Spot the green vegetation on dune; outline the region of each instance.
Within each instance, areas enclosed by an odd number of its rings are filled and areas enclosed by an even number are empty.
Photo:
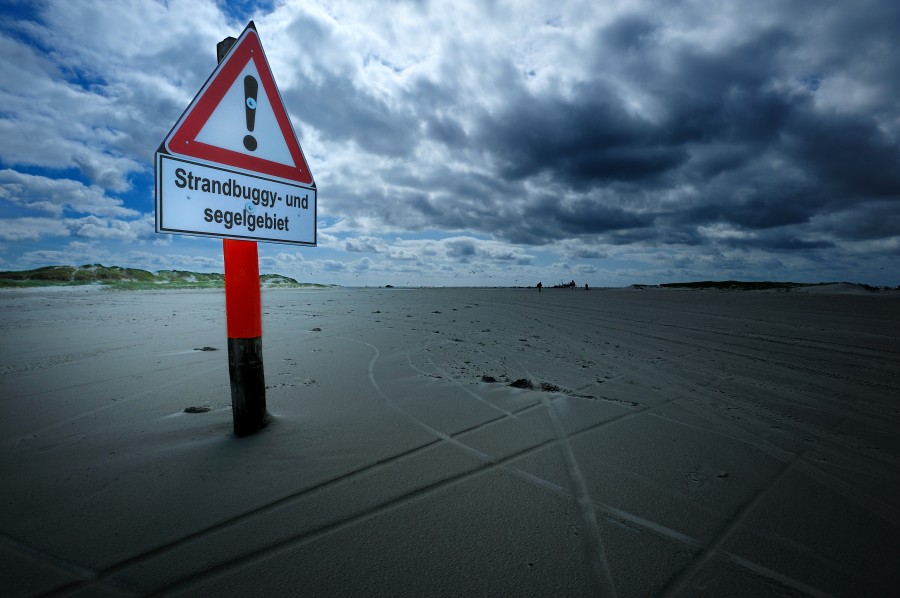
[[[174,270],[160,270],[157,274],[154,281],[157,284],[192,285],[199,287],[211,287],[224,286],[224,274],[218,273],[201,273],[188,271]]]
[[[116,266],[107,267],[100,264],[89,264],[81,266],[50,266],[29,270],[0,272],[0,286],[37,286],[51,284],[63,284],[72,285],[115,282],[122,281],[137,281],[150,282],[154,281],[154,275],[149,271],[132,268],[124,268]]]
[[[30,270],[0,272],[0,288],[84,285],[97,285],[124,290],[220,288],[224,287],[224,273],[204,273],[176,270],[161,270],[155,274],[145,270],[115,266],[104,266],[100,264],[89,264],[81,266],[48,266]],[[312,283],[300,283],[292,278],[276,274],[264,274],[260,276],[261,286],[268,288],[325,288],[332,285]]]

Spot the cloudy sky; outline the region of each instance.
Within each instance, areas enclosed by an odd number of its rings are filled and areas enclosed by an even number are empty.
[[[260,243],[261,269],[309,281],[356,285],[545,285],[570,280],[600,286],[710,279],[844,281],[900,285],[900,5],[896,0],[740,0],[444,1],[422,1],[2,0],[0,12],[0,270],[95,262],[143,268],[222,271],[221,240],[154,233],[153,152],[216,66],[215,43],[254,22],[318,188],[318,247]]]

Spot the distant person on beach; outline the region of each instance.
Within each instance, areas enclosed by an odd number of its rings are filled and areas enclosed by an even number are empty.
[[[589,286],[588,283],[585,283],[584,287],[587,292],[589,290]]]
[[[542,286],[542,282],[538,282],[537,284],[537,288],[539,292],[541,292]]]

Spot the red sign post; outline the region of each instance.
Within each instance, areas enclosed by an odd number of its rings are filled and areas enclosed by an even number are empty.
[[[261,301],[257,242],[223,239],[229,371],[231,389],[234,432],[239,436],[251,434],[262,428],[266,422],[266,404],[262,346]]]

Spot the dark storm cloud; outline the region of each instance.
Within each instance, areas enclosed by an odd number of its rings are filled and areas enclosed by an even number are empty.
[[[473,258],[477,252],[476,246],[474,240],[464,239],[452,240],[446,242],[446,255],[462,262],[466,262]]]
[[[900,147],[896,140],[890,140],[871,118],[865,115],[830,114],[826,117],[808,112],[800,114],[786,131],[785,149],[796,160],[796,164],[814,177],[827,193],[851,200],[860,197],[896,197],[900,189]]]
[[[805,102],[800,102],[778,130],[778,139],[768,144],[755,155],[741,149],[728,152],[718,162],[715,157],[702,159],[697,170],[688,170],[683,174],[702,188],[710,201],[685,211],[679,216],[682,223],[727,222],[746,229],[768,228],[809,223],[817,215],[834,212],[873,198],[900,200],[900,147],[889,139],[867,115],[819,115]],[[882,227],[869,227],[872,238],[893,234]],[[847,213],[848,218],[861,217],[865,212],[861,211],[857,214]],[[843,227],[832,231],[839,235]]]
[[[305,79],[296,87],[285,93],[285,101],[296,107],[304,122],[328,133],[329,137],[334,140],[355,143],[366,152],[387,156],[408,156],[416,146],[419,134],[417,121],[411,114],[402,109],[393,109],[366,91],[355,87],[351,79],[326,73],[317,80]]]
[[[592,198],[584,198],[565,203],[554,197],[546,197],[531,204],[525,212],[525,222],[535,224],[534,228],[548,231],[553,238],[562,238],[587,234],[594,234],[620,230],[645,228],[652,226],[654,219],[653,214],[637,214],[615,206],[606,205],[600,200]]]
[[[828,241],[818,241],[804,240],[793,237],[777,237],[772,239],[768,239],[765,243],[761,244],[765,249],[787,251],[825,249],[834,247],[835,243]]]
[[[797,40],[791,33],[777,28],[762,33],[757,37],[715,53],[705,52],[693,48],[659,49],[650,56],[659,61],[661,52],[668,52],[671,66],[668,72],[661,72],[651,84],[657,88],[652,92],[669,115],[663,125],[667,137],[675,142],[739,139],[743,142],[765,142],[774,138],[790,111],[792,100],[782,92],[772,87],[773,75],[778,72],[781,56],[795,46]],[[648,64],[640,66],[650,69],[658,68]]]
[[[771,82],[771,61],[793,39],[787,32],[773,31],[722,54],[711,55],[689,50],[678,52],[659,47],[654,40],[655,24],[631,15],[597,32],[593,54],[598,57],[598,78],[577,84],[567,93],[551,90],[536,94],[519,87],[499,113],[481,116],[480,140],[492,152],[506,177],[524,178],[545,172],[576,189],[617,181],[654,183],[662,174],[679,172],[692,156],[691,144],[732,143],[766,146],[776,138],[792,107],[788,97],[766,88]],[[629,110],[620,94],[606,81],[601,65],[624,64],[622,76],[661,105],[663,117],[655,121]],[[659,60],[664,51],[675,65],[669,73],[660,73]],[[719,162],[712,168],[726,166],[727,162]],[[679,174],[690,176],[690,167]]]
[[[655,236],[636,231],[656,224],[646,209],[646,194],[686,184],[697,189],[693,201],[660,222],[675,224],[656,238],[691,244],[697,242],[696,227],[718,223],[749,230],[808,225],[812,218],[870,197],[897,199],[900,194],[900,145],[867,113],[818,109],[814,98],[821,81],[831,75],[826,68],[813,75],[792,64],[793,56],[818,50],[792,30],[797,25],[789,21],[769,28],[731,47],[708,53],[692,47],[661,46],[658,26],[651,18],[631,15],[597,31],[594,49],[599,77],[576,85],[567,93],[545,90],[533,93],[523,86],[513,88],[502,110],[479,117],[477,137],[499,166],[499,174],[509,180],[532,180],[543,175],[585,198],[566,203],[535,198],[523,213],[522,230],[508,230],[500,235],[523,242],[541,242],[550,237],[602,234],[618,230],[617,238]],[[599,69],[602,64],[617,64],[617,76],[656,101],[660,113],[653,119],[630,111]],[[780,233],[758,237],[754,242],[773,250],[821,248],[829,244]],[[900,79],[895,60],[866,67]],[[897,233],[884,227],[871,226],[866,229],[873,238]],[[592,189],[615,189],[600,201],[591,198]],[[861,227],[846,223],[832,232],[839,235],[848,228],[859,233]],[[899,26],[896,9],[886,14]],[[663,55],[668,68],[662,72]],[[877,44],[861,42],[870,49]]]
[[[484,115],[480,122],[480,141],[493,154],[501,168],[501,175],[511,179],[521,179],[547,173],[575,189],[607,182],[648,179],[672,169],[683,163],[689,157],[682,147],[665,143],[651,124],[628,113],[610,90],[599,82],[577,85],[573,100],[554,94],[533,95],[524,91],[509,100],[503,110],[495,115]]]
[[[782,226],[806,223],[820,207],[822,200],[815,190],[805,183],[793,181],[787,175],[780,181],[776,173],[770,174],[767,180],[762,173],[750,173],[742,172],[735,176],[727,177],[719,183],[706,186],[701,205],[669,213],[674,221],[683,225],[700,225],[712,223],[728,223],[744,229],[764,229]]]
[[[430,115],[426,117],[426,135],[431,138],[445,145],[455,147],[460,147],[466,145],[468,138],[464,130],[459,121],[449,116],[441,114],[442,115]]]
[[[855,205],[848,209],[832,212],[817,219],[813,226],[814,230],[821,232],[828,232],[841,239],[853,240],[857,241],[868,239],[888,238],[900,232],[900,210],[895,200],[876,200]],[[900,253],[900,245],[896,249]]]

